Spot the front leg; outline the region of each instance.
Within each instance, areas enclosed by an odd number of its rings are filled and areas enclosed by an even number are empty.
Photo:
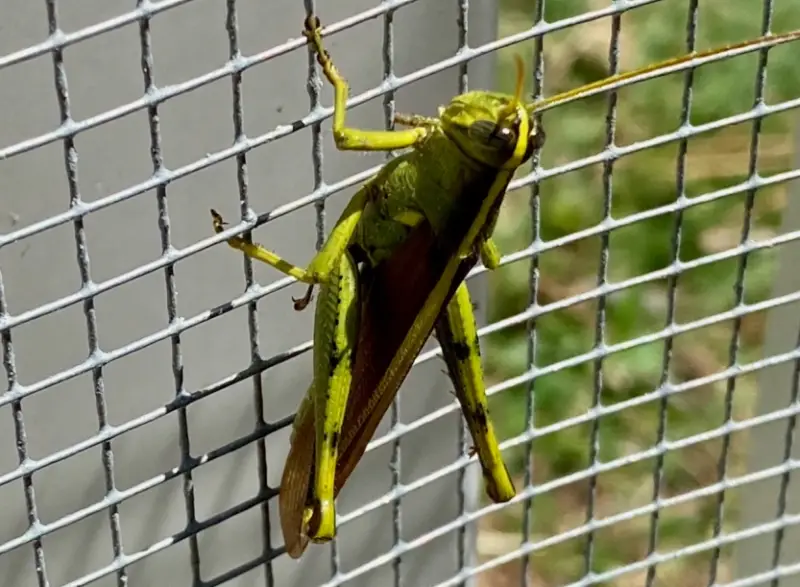
[[[390,151],[414,146],[424,140],[430,133],[430,127],[420,127],[397,131],[378,131],[354,129],[345,126],[346,105],[349,89],[346,81],[334,66],[329,53],[325,49],[322,42],[320,19],[313,15],[309,15],[306,19],[303,33],[312,45],[316,53],[318,62],[322,68],[326,77],[333,86],[335,91],[333,122],[333,132],[335,143],[340,150],[374,151]]]
[[[436,128],[440,128],[440,121],[438,118],[428,117],[422,115],[397,113],[394,117],[395,124],[411,127]]]
[[[496,245],[491,237],[495,230],[499,218],[500,206],[498,206],[487,216],[486,226],[479,240],[479,252],[482,263],[489,270],[495,270],[499,265],[501,257]]]

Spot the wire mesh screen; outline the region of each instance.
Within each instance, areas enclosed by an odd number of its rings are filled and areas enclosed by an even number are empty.
[[[532,0],[354,0],[336,3],[199,0],[39,1],[0,6],[0,323],[7,388],[0,398],[0,576],[3,585],[559,585],[796,585],[799,572],[796,426],[800,361],[800,282],[796,270],[800,212],[789,188],[800,171],[793,134],[800,90],[796,43],[736,57],[571,104],[540,116],[548,138],[540,154],[513,181],[494,235],[504,256],[496,272],[478,268],[468,280],[484,323],[480,330],[492,414],[518,493],[510,503],[489,505],[435,340],[427,346],[338,503],[338,539],[291,563],[283,551],[275,503],[293,413],[309,383],[312,312],[289,313],[290,293],[301,286],[225,247],[224,237],[244,232],[301,265],[319,248],[350,194],[385,162],[383,156],[337,152],[330,135],[331,97],[299,32],[309,10],[321,16],[333,59],[352,85],[348,125],[388,129],[397,111],[426,114],[465,89],[512,89],[514,51],[525,58],[532,95],[546,96],[628,69],[691,51],[800,27],[800,7],[790,0],[739,0],[701,6],[697,0],[558,1]],[[210,206],[240,220],[219,237],[211,231]]]

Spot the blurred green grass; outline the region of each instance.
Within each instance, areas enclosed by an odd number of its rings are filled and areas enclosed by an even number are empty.
[[[550,34],[545,39],[544,95],[552,95],[608,75],[609,18]],[[618,159],[614,165],[611,214],[617,219],[675,202],[677,142]],[[627,70],[685,53],[688,1],[668,0],[624,13],[621,19],[620,69]],[[752,122],[694,136],[687,146],[685,195],[690,198],[738,184],[747,178]],[[541,182],[541,238],[546,241],[594,226],[603,219],[604,193],[601,164]],[[618,91],[616,144],[622,146],[674,131],[680,123],[684,76],[677,74]],[[695,69],[690,122],[695,126],[746,111],[753,105],[758,57],[754,54]],[[542,119],[548,138],[541,157],[544,169],[599,153],[604,146],[607,98],[600,96],[550,111]],[[670,266],[676,217],[669,213],[613,231],[609,237],[608,279],[617,282]],[[679,258],[687,261],[736,247],[741,240],[746,196],[740,193],[683,211]],[[539,255],[539,304],[546,304],[596,288],[603,239],[596,235]],[[663,329],[667,317],[669,284],[666,278],[613,294],[606,299],[605,343],[609,345]],[[675,287],[675,320],[685,323],[734,308],[739,257],[681,273]],[[538,342],[535,365],[543,367],[592,350],[594,344],[598,301],[592,300],[541,316],[535,323]],[[540,428],[586,412],[594,400],[595,363],[589,362],[535,379],[534,425]],[[609,405],[652,392],[660,383],[665,343],[659,341],[607,357],[602,364],[602,404]],[[730,321],[674,338],[669,370],[670,381],[677,384],[726,369],[733,329]],[[660,404],[654,401],[599,419],[599,460],[606,461],[647,450],[657,442]],[[591,424],[583,424],[538,437],[533,446],[533,480],[540,484],[590,467]],[[753,0],[701,2],[697,32],[698,50],[759,36],[763,5]],[[666,412],[666,439],[674,440],[718,427],[724,422],[726,385],[723,381],[669,399]],[[595,517],[604,517],[652,502],[654,459],[647,459],[598,476]],[[660,496],[677,495],[715,482],[722,441],[718,439],[666,454]],[[585,523],[589,484],[583,479],[533,499],[533,538],[544,538]],[[658,550],[678,548],[710,537],[716,515],[715,495],[660,512]],[[650,517],[643,516],[596,534],[592,572],[600,572],[647,556]],[[488,384],[497,383],[528,370],[528,330],[522,323],[489,336],[485,345]],[[490,276],[489,321],[493,322],[526,310],[530,300],[530,263],[519,262],[501,268]],[[543,587],[578,580],[584,573],[585,537],[543,550],[533,557],[534,584]],[[758,172],[767,175],[791,168],[793,114],[773,115],[763,120],[758,162]],[[503,253],[524,249],[531,241],[530,188],[509,193],[494,237]],[[796,43],[771,50],[765,97],[771,103],[800,95],[800,78],[796,73]],[[523,384],[492,398],[493,418],[503,439],[520,434],[527,426],[525,406],[531,387]],[[786,195],[784,185],[758,190],[753,205],[750,238],[759,240],[777,233]],[[490,518],[482,534],[483,556],[491,557],[518,547],[521,507]],[[656,585],[707,585],[711,552],[658,566]],[[767,298],[774,273],[774,249],[750,254],[744,288],[745,302]],[[531,27],[536,0],[501,1],[500,37]],[[763,334],[763,315],[750,315],[741,322],[740,361],[757,359]],[[521,53],[532,72],[533,43],[511,47],[500,54],[498,88],[511,92],[513,81],[512,53]],[[550,22],[607,6],[591,0],[548,1],[545,17]],[[800,3],[776,2],[773,32],[800,28]],[[738,378],[732,407],[735,419],[748,416],[755,391],[753,378]],[[741,474],[746,434],[733,436],[727,471]],[[523,449],[510,451],[508,459],[521,487],[527,457]],[[726,498],[724,526],[736,523],[736,495]],[[512,564],[492,574],[486,585],[503,585],[503,574],[517,572]],[[613,584],[643,584],[641,574],[635,572]],[[723,550],[719,581],[726,577],[730,553]]]

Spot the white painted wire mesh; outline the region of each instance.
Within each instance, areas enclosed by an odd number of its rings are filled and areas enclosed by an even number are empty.
[[[246,54],[240,47],[237,0],[215,3],[192,0],[139,1],[134,9],[69,30],[59,19],[57,0],[45,0],[47,33],[38,44],[2,50],[0,73],[44,57],[52,59],[59,124],[0,146],[0,163],[8,179],[17,158],[59,143],[63,148],[69,207],[47,209],[37,220],[18,219],[11,208],[0,241],[0,249],[25,245],[47,231],[72,224],[81,282],[73,292],[17,310],[5,292],[15,284],[0,278],[0,328],[8,387],[0,398],[5,442],[16,451],[17,466],[0,472],[0,487],[24,493],[25,526],[22,532],[0,532],[0,576],[12,585],[137,584],[129,573],[140,562],[180,544],[188,545],[189,557],[173,556],[171,564],[185,566],[194,586],[234,582],[253,569],[263,569],[262,583],[277,584],[272,567],[284,554],[274,538],[276,490],[266,475],[270,436],[286,429],[291,418],[267,418],[270,389],[262,385],[262,373],[310,350],[310,342],[269,355],[262,352],[255,302],[288,286],[289,278],[258,286],[247,263],[245,294],[191,315],[178,311],[176,275],[182,263],[232,234],[316,205],[317,246],[325,238],[325,199],[366,179],[375,166],[333,183],[325,181],[320,123],[331,115],[321,104],[318,72],[309,68],[310,114],[295,122],[285,119],[270,131],[255,135],[246,131],[242,108],[244,71],[293,51],[306,51],[298,33],[284,44],[266,37],[257,51]],[[343,567],[338,547],[331,550],[332,575],[325,585],[348,584],[382,566],[392,567],[392,583],[402,585],[404,558],[449,534],[457,534],[457,568],[438,587],[489,577],[487,584],[582,585],[615,584],[789,585],[800,570],[800,558],[787,554],[786,537],[800,521],[800,510],[791,506],[795,420],[800,406],[797,393],[800,345],[750,360],[739,352],[748,318],[781,308],[795,308],[800,292],[792,289],[751,302],[747,296],[747,277],[764,259],[756,255],[799,240],[800,224],[769,234],[753,234],[756,194],[788,183],[800,174],[796,161],[773,173],[759,170],[761,118],[792,113],[800,97],[767,102],[767,52],[756,64],[752,107],[732,115],[692,124],[693,72],[685,71],[678,123],[672,131],[632,141],[618,141],[616,126],[620,107],[616,97],[607,98],[602,146],[597,152],[521,174],[513,189],[530,189],[531,244],[504,256],[504,266],[531,260],[528,307],[482,328],[483,336],[521,328],[525,331],[527,363],[524,372],[493,383],[489,392],[498,399],[508,390],[524,388],[524,429],[506,437],[503,447],[523,456],[518,496],[511,504],[468,508],[464,493],[467,439],[461,426],[460,458],[411,482],[401,483],[400,439],[458,410],[455,402],[402,425],[397,403],[391,411],[391,431],[372,442],[374,448],[391,444],[392,489],[378,499],[339,514],[342,527],[388,504],[392,507],[391,548],[361,565]],[[610,33],[609,72],[620,70],[623,15],[660,3],[685,13],[684,51],[695,47],[701,10],[696,1],[636,0],[589,6],[567,17],[549,18],[544,0],[525,6],[533,27],[478,46],[469,42],[469,1],[454,2],[449,13],[458,21],[457,53],[403,76],[395,72],[393,18],[412,5],[433,4],[432,0],[390,0],[336,22],[326,19],[327,6],[316,6],[330,34],[354,32],[354,25],[377,18],[383,20],[383,84],[352,95],[352,106],[383,96],[384,121],[389,124],[395,112],[395,92],[449,68],[458,68],[458,92],[468,88],[468,62],[510,46],[533,47],[534,94],[542,93],[544,43],[553,35],[584,24],[599,23]],[[249,192],[246,155],[308,127],[312,129],[313,191],[225,234],[176,247],[167,202],[168,184],[234,159],[243,214],[264,202]],[[84,117],[74,115],[64,51],[125,27],[138,29],[144,92],[139,98]],[[140,111],[146,113],[152,173],[148,179],[89,199],[81,195],[76,137]],[[175,167],[165,165],[159,110],[176,98],[228,77],[233,82],[233,144]],[[157,204],[161,255],[102,281],[95,281],[89,269],[90,249],[84,223],[97,213],[152,194]],[[159,58],[150,30],[171,8],[215,11],[223,18],[229,41],[229,58],[219,67],[162,87],[153,79]],[[251,367],[198,389],[185,386],[181,335],[238,308],[247,308]],[[25,406],[41,393],[83,375],[91,375],[98,431],[43,454],[30,454]],[[131,420],[111,421],[104,373],[117,361],[162,341],[174,375],[174,399]],[[99,344],[97,297],[157,271],[163,272],[167,295],[167,325],[113,348]],[[22,378],[17,363],[29,361],[15,344],[15,331],[80,303],[89,340],[86,358],[36,381]],[[540,183],[599,165],[604,205],[601,219],[578,230],[543,239]],[[612,214],[614,166],[632,154],[674,145],[674,200],[627,215]],[[199,453],[190,447],[191,431],[186,409],[248,379],[253,381],[256,428],[247,434]],[[173,413],[177,415],[181,464],[164,473],[121,487],[112,442]],[[736,125],[750,124],[748,156],[740,160],[742,181],[687,196],[688,146],[697,138]],[[101,499],[44,521],[37,506],[38,479],[48,467],[100,449],[104,489]],[[194,477],[207,464],[250,444],[256,444],[259,486],[255,495],[229,508],[198,517]],[[153,542],[132,547],[123,538],[122,504],[175,478],[183,479],[184,527]],[[105,515],[112,558],[77,576],[53,579],[46,566],[49,536],[99,513]],[[211,527],[260,506],[260,554],[211,578],[202,572],[201,537]],[[667,263],[657,269],[613,280],[611,240],[627,228],[665,217],[672,225]],[[599,241],[596,284],[543,303],[540,257],[594,237]],[[678,319],[678,277],[728,260],[736,265],[732,302],[727,309],[686,320]],[[683,260],[684,217],[705,205],[741,198],[740,233],[731,245]],[[402,498],[453,473],[459,476],[458,517],[410,539],[404,538]],[[610,337],[607,328],[612,296],[656,283],[665,283],[664,326],[652,332]],[[538,327],[547,316],[592,303],[596,317],[591,348],[547,363],[539,361],[540,348],[548,344]],[[537,381],[590,364],[590,403],[577,412],[543,424],[536,419]],[[696,377],[674,378],[674,340],[720,324],[730,324],[727,364]],[[657,343],[663,359],[649,369],[657,378],[648,391],[619,401],[604,401],[607,358]],[[668,435],[669,403],[721,383],[722,420],[676,438]],[[586,464],[562,476],[538,477],[536,443],[587,425]],[[603,459],[602,422],[645,406],[656,406],[647,425],[654,433],[649,446]],[[734,408],[737,380],[779,365],[793,365],[792,376],[759,393],[782,393],[787,399],[779,408],[736,418]],[[749,527],[730,527],[728,495],[770,479],[780,483],[768,517]],[[717,441],[712,475],[677,493],[665,485],[669,456]],[[769,467],[730,472],[731,438],[765,427],[778,430]],[[582,482],[582,500],[564,518],[584,517],[545,536],[537,527],[536,502]],[[665,512],[703,501],[710,507],[709,526],[664,546]],[[479,550],[480,560],[472,562],[466,528],[504,513],[513,518],[514,530],[487,529],[485,535],[515,538],[513,548]],[[639,464],[649,469],[649,498],[641,505],[620,486],[618,495],[600,488],[603,475]],[[769,568],[736,574],[732,545],[765,536],[771,541]],[[635,555],[610,566],[605,559],[616,529],[633,520],[646,521]],[[580,572],[567,579],[551,570],[554,547],[580,541]],[[755,34],[788,28],[775,17],[782,0],[763,0],[761,25],[750,29]],[[29,577],[3,568],[3,561],[23,549],[33,552]],[[700,556],[707,562],[682,575],[658,575],[669,563]],[[611,514],[601,501],[611,497],[625,506]],[[437,353],[429,351],[419,361],[431,361]]]

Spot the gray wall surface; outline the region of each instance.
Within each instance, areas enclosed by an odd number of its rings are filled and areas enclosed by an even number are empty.
[[[251,354],[247,307],[240,307],[183,332],[174,340],[162,335],[169,322],[164,268],[94,296],[98,349],[109,353],[161,331],[158,341],[96,369],[48,386],[21,401],[29,460],[45,459],[97,434],[96,390],[102,390],[110,426],[118,426],[170,404],[179,385],[193,393],[249,367]],[[183,476],[155,483],[181,463],[179,411],[174,411],[112,439],[115,487],[121,491],[153,479],[153,487],[119,503],[121,550],[131,556],[161,543],[187,527]],[[72,118],[80,122],[143,97],[139,22],[67,46],[63,54]],[[225,1],[193,0],[154,16],[150,22],[155,86],[165,89],[223,66],[229,56]],[[8,313],[14,317],[79,291],[81,284],[73,222],[67,222],[0,248],[0,265]],[[150,179],[153,170],[148,112],[141,109],[76,135],[77,183],[83,201],[93,202]],[[158,192],[153,189],[85,216],[83,222],[92,282],[100,284],[160,258]],[[164,166],[173,171],[231,146],[234,135],[230,76],[163,102],[158,109]],[[62,140],[0,161],[0,236],[68,211],[70,199]],[[76,303],[10,329],[18,384],[29,387],[86,361],[89,349],[84,303]],[[307,51],[302,47],[248,69],[243,75],[244,131],[252,139],[308,114]],[[60,120],[50,52],[0,70],[0,150],[57,128]],[[231,158],[169,183],[166,188],[172,246],[181,250],[211,236],[210,206],[235,222],[240,217],[236,159]],[[313,188],[310,128],[247,152],[250,203],[259,214],[308,195]],[[403,75],[454,54],[458,47],[458,1],[420,0],[398,10],[394,17],[395,74]],[[55,523],[105,499],[107,482],[100,445],[38,470],[31,478],[41,523]],[[176,316],[188,320],[242,295],[245,286],[242,257],[221,243],[175,264]],[[108,509],[46,533],[41,542],[49,585],[83,584],[80,578],[111,563],[114,555]],[[190,456],[200,457],[253,432],[256,419],[252,378],[211,394],[186,409]],[[242,503],[259,493],[259,451],[254,442],[193,469],[191,484],[199,523]],[[202,580],[211,580],[262,554],[263,514],[258,504],[198,534],[197,549]],[[239,38],[242,53],[249,57],[299,36],[305,12],[300,0],[238,0]],[[328,46],[356,95],[381,83],[383,19],[379,17],[328,38]],[[314,311],[292,312],[290,296],[300,296],[305,288],[295,284],[258,301],[260,355],[267,358],[310,340]],[[401,482],[410,482],[454,460],[458,447],[458,415],[453,413],[402,438]],[[402,499],[402,539],[409,540],[457,517],[457,477],[452,475]],[[310,352],[265,371],[261,377],[265,422],[278,422],[294,411],[310,382]],[[392,509],[389,504],[342,528],[338,547],[343,572],[392,548]],[[257,229],[253,238],[303,266],[313,256],[316,239],[314,206],[308,206]],[[11,0],[0,3],[0,57],[47,39],[46,2]],[[191,585],[190,540],[184,539],[126,568],[130,586]],[[416,368],[402,390],[401,421],[408,422],[453,400],[440,360]],[[456,573],[456,536],[451,534],[403,557],[401,571],[406,586],[429,585]],[[339,498],[342,515],[391,489],[390,444],[368,454]],[[458,90],[458,71],[449,70],[397,91],[398,111],[432,114]],[[299,563],[282,556],[274,564],[274,585],[315,585],[330,577],[330,546],[311,547]],[[132,10],[131,0],[84,0],[59,3],[59,28],[68,34]],[[0,485],[0,545],[24,534],[29,527],[22,479]],[[323,126],[324,179],[329,185],[381,162],[383,156],[335,152],[327,120]],[[19,587],[38,585],[33,546],[26,544],[0,556],[0,586]],[[0,408],[0,477],[19,466],[16,433],[20,412],[7,405]],[[472,0],[470,8],[470,42],[476,45],[495,37],[495,2]],[[277,488],[287,449],[288,427],[266,438],[267,482]],[[318,2],[318,13],[326,25],[378,5],[377,0]],[[366,128],[384,127],[381,98],[350,111],[349,123]],[[492,87],[490,57],[470,63],[470,87]],[[349,585],[385,585],[393,583],[392,564],[385,564]],[[227,583],[232,586],[265,585],[266,566],[261,565]],[[352,193],[352,187],[328,199],[326,232]],[[276,499],[269,501],[271,546],[281,546]],[[256,281],[266,286],[284,278],[276,270],[255,266]],[[113,572],[92,584],[102,586],[119,584]],[[325,85],[321,102],[330,107],[333,92]],[[182,364],[174,353],[178,340]]]
[[[736,543],[735,554],[737,576],[742,579],[771,571],[775,565],[797,565],[800,560],[800,528],[793,524],[784,530],[777,559],[775,559],[777,533],[767,533]],[[792,482],[783,495],[785,510],[780,512],[782,475],[771,477],[745,487],[742,494],[741,528],[750,528],[775,521],[776,517],[800,511],[800,492],[797,488],[797,469],[790,473]],[[748,473],[754,474],[786,462],[785,448],[787,444],[787,426],[793,428],[789,458],[796,462],[800,455],[800,443],[795,422],[787,419],[752,428],[748,444]],[[796,361],[785,361],[777,365],[763,370],[758,374],[759,392],[755,415],[765,416],[793,406],[793,392],[798,386]],[[770,310],[767,314],[763,356],[767,357],[789,353],[797,348],[800,337],[800,303],[789,303]],[[778,249],[776,274],[772,298],[800,291],[800,272],[793,270],[800,254],[800,243],[794,241]],[[800,229],[800,185],[796,181],[786,189],[790,195],[783,215],[781,233],[785,234]],[[800,575],[794,574],[780,579],[781,587],[800,587]],[[795,132],[794,149],[794,167],[800,166],[800,127]]]

